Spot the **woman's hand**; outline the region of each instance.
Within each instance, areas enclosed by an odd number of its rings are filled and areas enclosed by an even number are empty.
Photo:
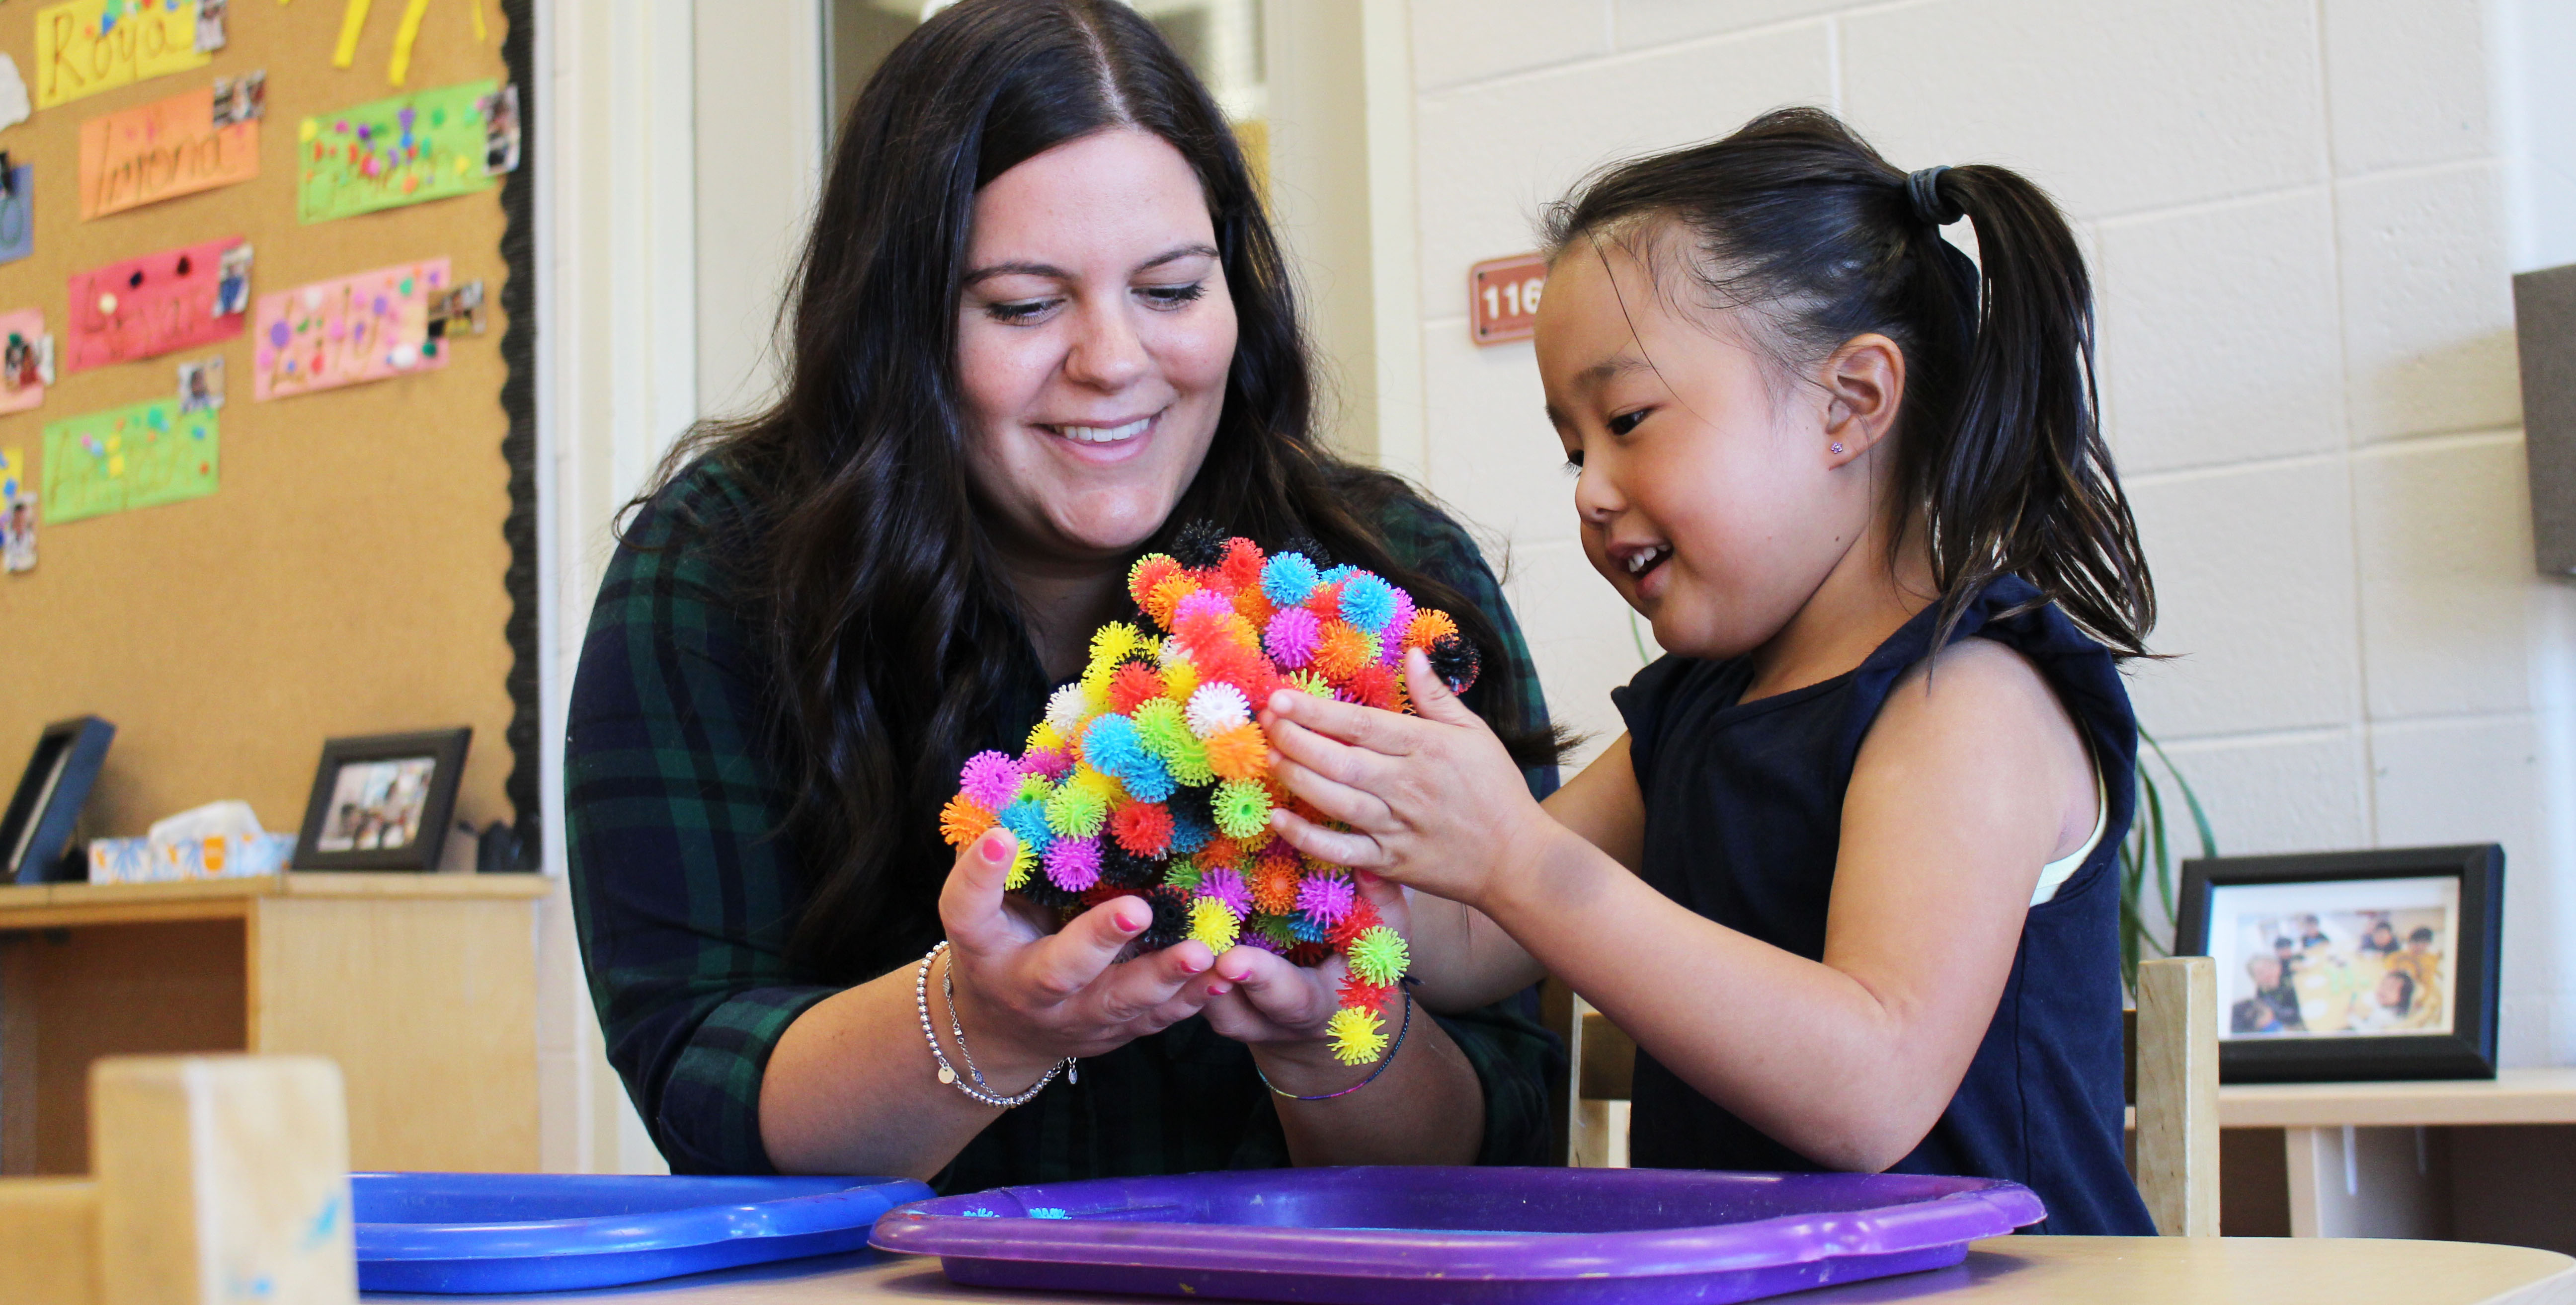
[[[1117,958],[1151,923],[1151,910],[1142,899],[1127,895],[1099,905],[1052,932],[1048,912],[1005,898],[1003,886],[1017,843],[1007,830],[996,827],[960,851],[941,896],[940,913],[948,935],[958,1021],[964,1025],[978,1066],[997,1092],[1014,1093],[1064,1058],[1095,1056],[1186,1019],[1209,1001],[1211,985],[1200,978],[1216,961],[1205,946],[1193,940],[1124,962]],[[940,1023],[941,1003],[933,1001],[934,1023]]]
[[[1404,680],[1420,717],[1335,702],[1287,689],[1273,694],[1262,717],[1277,754],[1272,772],[1290,791],[1348,830],[1327,829],[1282,807],[1271,815],[1273,829],[1302,851],[1337,863],[1374,871],[1407,886],[1479,908],[1495,890],[1536,864],[1539,851],[1563,831],[1529,795],[1522,775],[1490,728],[1443,685],[1420,650],[1410,650]]]

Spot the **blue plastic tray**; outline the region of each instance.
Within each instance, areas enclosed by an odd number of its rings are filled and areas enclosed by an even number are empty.
[[[932,1188],[913,1180],[860,1177],[767,1178],[429,1173],[356,1173],[352,1177],[359,1287],[363,1290],[470,1294],[548,1291],[619,1285],[756,1263],[861,1249],[875,1220],[896,1205],[932,1197]]]

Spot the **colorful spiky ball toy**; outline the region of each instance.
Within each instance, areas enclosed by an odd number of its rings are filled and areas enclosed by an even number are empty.
[[[1320,565],[1322,549],[1299,541],[1275,554],[1196,522],[1179,533],[1172,555],[1148,554],[1130,570],[1128,591],[1157,634],[1121,620],[1096,631],[1081,679],[1056,690],[1019,759],[988,750],[966,761],[959,792],[941,812],[942,834],[961,848],[998,823],[1013,832],[1019,849],[1006,886],[1027,899],[1071,913],[1131,893],[1151,903],[1154,918],[1138,945],[1150,951],[1195,938],[1215,952],[1252,945],[1310,966],[1338,951],[1348,968],[1328,1030],[1337,1058],[1353,1066],[1378,1060],[1387,1043],[1383,1011],[1410,963],[1404,940],[1359,892],[1348,869],[1303,855],[1270,831],[1269,813],[1282,804],[1321,824],[1331,823],[1289,797],[1269,774],[1269,742],[1256,718],[1262,704],[1279,688],[1409,713],[1401,672],[1405,650],[1420,647],[1451,690],[1464,693],[1478,675],[1480,658],[1447,613],[1417,608],[1407,592],[1358,567]]]

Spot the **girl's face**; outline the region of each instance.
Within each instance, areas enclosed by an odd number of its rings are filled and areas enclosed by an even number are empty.
[[[1827,427],[1842,418],[1828,389],[1781,378],[1727,323],[1718,330],[1674,314],[1643,264],[1616,244],[1579,238],[1556,260],[1537,319],[1536,346],[1549,417],[1578,476],[1574,498],[1591,563],[1652,626],[1658,643],[1677,654],[1706,658],[1738,656],[1764,645],[1794,617],[1869,524],[1867,477],[1835,474],[1862,450],[1832,451]]]
[[[974,486],[999,519],[997,533],[1021,555],[1078,562],[1122,554],[1159,529],[1198,470],[1213,439],[1236,341],[1236,320],[1202,189],[1182,154],[1156,135],[1117,128],[1078,138],[1022,162],[986,184],[975,203],[959,322],[959,369],[969,413],[969,466]]]

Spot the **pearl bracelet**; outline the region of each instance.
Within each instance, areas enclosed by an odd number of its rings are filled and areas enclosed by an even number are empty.
[[[936,1065],[938,1082],[956,1087],[964,1094],[981,1103],[1004,1108],[1018,1107],[1032,1100],[1062,1072],[1072,1081],[1076,1063],[1071,1057],[1050,1068],[1036,1084],[1016,1096],[1002,1096],[984,1090],[981,1072],[974,1072],[972,1084],[961,1079],[947,1059],[937,1039],[927,1003],[927,977],[934,961],[950,946],[944,939],[928,951],[917,966],[915,980],[916,1010],[925,1039]],[[953,1000],[953,982],[943,974],[943,995],[948,999],[950,1020],[963,1057],[965,1053],[964,1035],[956,1017]],[[971,1072],[973,1068],[971,1056],[965,1056]]]

